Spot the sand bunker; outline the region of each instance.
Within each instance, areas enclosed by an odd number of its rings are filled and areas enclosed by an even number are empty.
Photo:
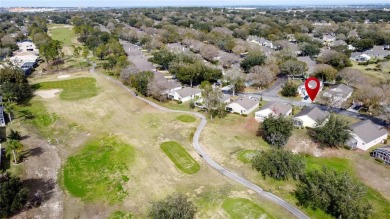
[[[37,91],[36,90],[35,95],[37,95],[45,99],[47,99],[55,97],[56,94],[62,90],[59,89],[53,89],[49,90],[43,90]]]
[[[68,78],[71,76],[68,74],[64,74],[66,75],[59,75],[57,78],[59,79],[63,79]]]

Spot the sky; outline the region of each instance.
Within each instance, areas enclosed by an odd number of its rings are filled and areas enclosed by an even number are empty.
[[[0,7],[43,7],[86,7],[90,6],[97,7],[112,7],[125,6],[129,7],[136,6],[198,6],[215,6],[238,5],[328,5],[363,4],[381,4],[385,3],[389,4],[390,0],[293,0],[239,0],[241,1],[233,0],[0,0]]]

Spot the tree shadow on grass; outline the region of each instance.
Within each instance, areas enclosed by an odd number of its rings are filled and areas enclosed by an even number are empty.
[[[36,208],[40,206],[51,199],[54,193],[55,183],[55,181],[51,179],[50,180],[38,179],[34,179],[27,179],[23,181],[23,184],[28,188],[29,192],[28,202],[26,205],[27,209]]]

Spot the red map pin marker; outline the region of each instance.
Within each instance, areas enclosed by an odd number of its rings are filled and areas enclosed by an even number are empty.
[[[320,82],[317,78],[313,77],[308,77],[310,78],[306,79],[305,84],[306,91],[311,100],[314,101],[319,91],[321,84],[320,86]]]

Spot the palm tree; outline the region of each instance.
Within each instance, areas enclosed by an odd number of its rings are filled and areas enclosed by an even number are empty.
[[[11,100],[9,100],[3,103],[4,109],[4,111],[8,116],[10,123],[12,120],[12,115],[15,110],[17,105],[15,104],[17,103]]]
[[[8,156],[10,156],[12,154],[14,158],[14,163],[16,164],[18,161],[17,156],[18,158],[18,151],[23,148],[23,144],[19,141],[15,140],[9,140],[7,144],[6,151]]]

